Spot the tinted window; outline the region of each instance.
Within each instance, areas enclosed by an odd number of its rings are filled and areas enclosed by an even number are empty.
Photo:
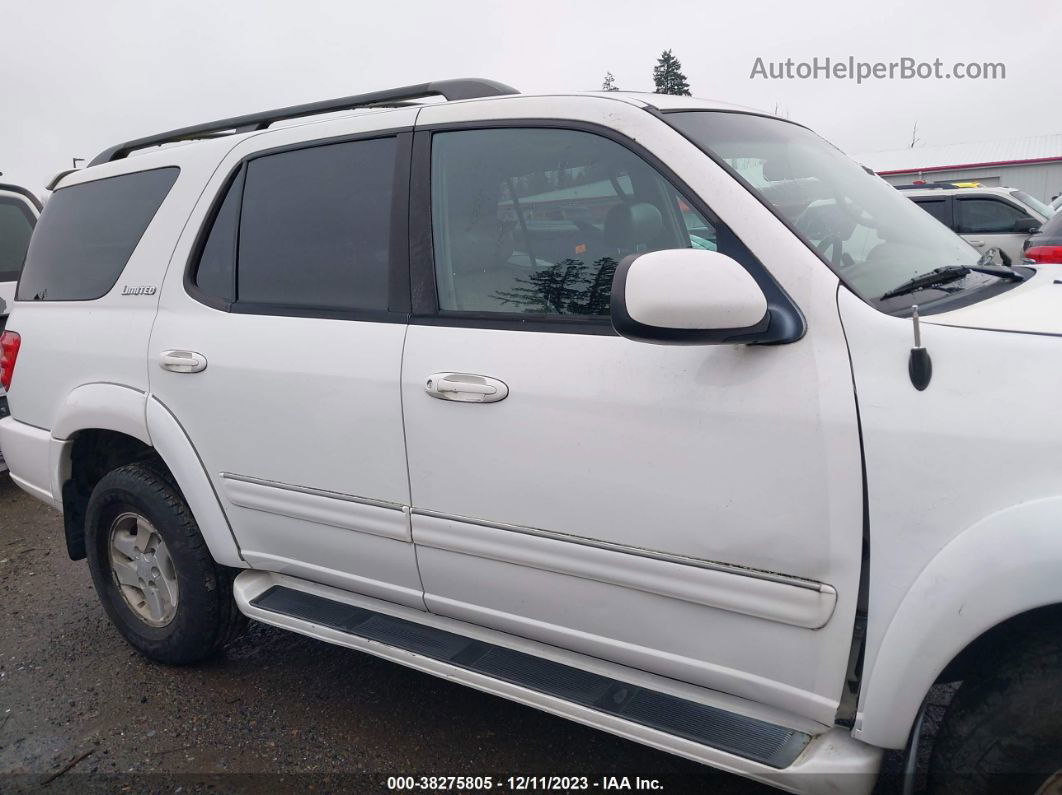
[[[23,201],[14,198],[0,197],[0,281],[16,281],[23,263],[33,227],[33,216]]]
[[[235,268],[237,233],[238,228],[243,175],[242,170],[231,184],[215,216],[211,230],[203,246],[195,276],[195,283],[202,291],[228,302],[235,300]]]
[[[915,203],[939,221],[949,226],[951,225],[951,216],[947,200],[942,198],[940,199],[915,199]]]
[[[975,233],[984,234],[1013,232],[1015,222],[1021,219],[1030,217],[1026,213],[1014,206],[1004,202],[990,199],[971,199],[958,200],[958,231],[964,233]]]
[[[29,246],[25,267],[18,289],[18,300],[87,300],[101,297],[113,287],[146,229],[177,177],[179,168],[165,168],[108,178],[59,189],[47,202]]]
[[[432,185],[433,229],[439,305],[444,310],[580,316],[608,316],[612,277],[618,263],[629,254],[667,248],[717,248],[717,230],[701,217],[659,174],[629,150],[605,138],[588,133],[548,129],[498,129],[435,134],[432,146]]]
[[[256,158],[247,164],[238,248],[237,303],[279,305],[297,307],[382,310],[387,308],[390,224],[395,151],[395,138],[326,145]]]

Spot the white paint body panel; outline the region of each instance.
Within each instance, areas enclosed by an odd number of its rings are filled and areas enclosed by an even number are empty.
[[[307,490],[344,495],[401,506],[409,503],[399,386],[404,324],[232,313],[216,310],[194,300],[185,290],[182,280],[200,228],[216,196],[242,157],[309,138],[336,137],[412,124],[416,111],[410,109],[335,119],[321,123],[266,131],[237,143],[219,163],[175,248],[147,351],[147,368],[152,394],[179,419],[196,448],[221,499],[244,558],[250,563],[423,607],[414,551],[408,532],[408,519],[399,511],[370,510],[356,502],[307,494]],[[160,367],[161,353],[171,349],[193,351],[205,357],[209,366],[197,373],[173,373]],[[263,482],[256,486],[225,478],[222,473]]]
[[[49,432],[18,421],[11,416],[0,420],[0,447],[11,470],[10,476],[15,483],[35,497],[56,508],[60,507],[60,502],[56,500],[52,490],[52,470],[50,464],[50,451],[51,437]]]
[[[689,183],[772,271],[809,318],[809,334],[797,343],[778,347],[645,345],[618,337],[410,325],[403,368],[403,392],[416,541],[429,534],[418,556],[428,604],[433,611],[601,656],[805,714],[819,721],[832,722],[843,685],[857,594],[862,522],[858,432],[849,363],[835,304],[836,279],[811,252],[795,247],[791,233],[755,199],[679,134],[625,101],[530,97],[428,107],[421,111],[418,125],[496,118],[564,118],[606,125],[648,148]],[[512,563],[455,550],[477,531],[466,527],[428,528],[415,513],[421,510],[789,575],[828,585],[836,594],[836,607],[824,627],[811,629],[704,604],[703,570],[675,564],[676,590],[698,593],[702,602],[632,587],[639,560],[622,585],[585,577],[592,568],[609,569],[614,553],[573,545],[568,555],[583,561],[581,573],[526,565],[544,546],[540,538],[514,532],[506,542]],[[506,382],[510,395],[498,404],[478,405],[433,401],[422,391],[425,377],[441,370],[482,374]],[[734,576],[735,601],[747,597],[742,578]]]
[[[1062,346],[1056,337],[945,326],[950,314],[975,311],[976,307],[922,319],[922,341],[933,359],[933,380],[924,392],[915,391],[906,374],[912,340],[911,321],[883,315],[842,289],[838,299],[851,350],[863,428],[869,491],[872,561],[868,638],[856,736],[883,747],[902,748],[924,692],[950,659],[985,630],[1022,611],[1062,601],[1062,535],[1058,534],[1062,491],[1062,435],[1051,396],[1062,395]],[[1020,303],[1020,291],[1037,292],[1036,284],[1026,284],[992,301]],[[1021,385],[1021,409],[1015,409],[1015,385]],[[1062,311],[1054,322],[1062,334]]]

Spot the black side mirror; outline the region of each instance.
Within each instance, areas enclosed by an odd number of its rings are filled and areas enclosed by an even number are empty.
[[[1030,217],[1024,217],[1016,220],[1013,225],[1013,232],[1017,233],[1028,234],[1034,233],[1039,231],[1041,227],[1041,223]]]

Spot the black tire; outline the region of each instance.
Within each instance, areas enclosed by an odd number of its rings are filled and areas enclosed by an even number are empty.
[[[89,499],[86,512],[86,548],[88,564],[97,593],[110,620],[129,643],[149,659],[170,664],[189,664],[211,657],[243,630],[247,620],[238,612],[232,592],[232,582],[236,571],[215,563],[192,515],[177,487],[168,477],[147,463],[134,463],[112,470],[99,481]],[[110,542],[112,524],[122,513],[137,513],[151,523],[164,542],[172,561],[179,593],[172,616],[164,626],[153,626],[135,612],[120,589],[111,563]]]
[[[992,674],[969,679],[963,682],[949,706],[934,744],[929,769],[930,791],[935,794],[982,795],[1005,793],[1017,795],[1035,795],[1062,767],[1062,638],[1043,637],[1010,646],[1001,652],[1005,655]],[[1062,781],[1057,781],[1058,789],[1048,789],[1052,793],[1062,791]]]

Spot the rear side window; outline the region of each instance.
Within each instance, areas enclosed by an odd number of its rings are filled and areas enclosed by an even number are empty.
[[[284,310],[388,310],[390,230],[396,144],[394,137],[324,145],[257,157],[249,161],[230,186],[202,248],[193,280],[200,291],[245,311],[284,314]]]
[[[33,216],[24,202],[14,198],[0,197],[0,282],[8,282],[17,280],[25,257],[33,226]]]
[[[59,189],[48,201],[30,243],[17,295],[17,300],[90,300],[102,297],[113,287],[149,224],[177,178],[180,169],[171,167],[112,177]]]
[[[948,202],[945,198],[939,198],[937,199],[915,199],[915,203],[939,221],[950,227],[951,225],[951,214]]]

